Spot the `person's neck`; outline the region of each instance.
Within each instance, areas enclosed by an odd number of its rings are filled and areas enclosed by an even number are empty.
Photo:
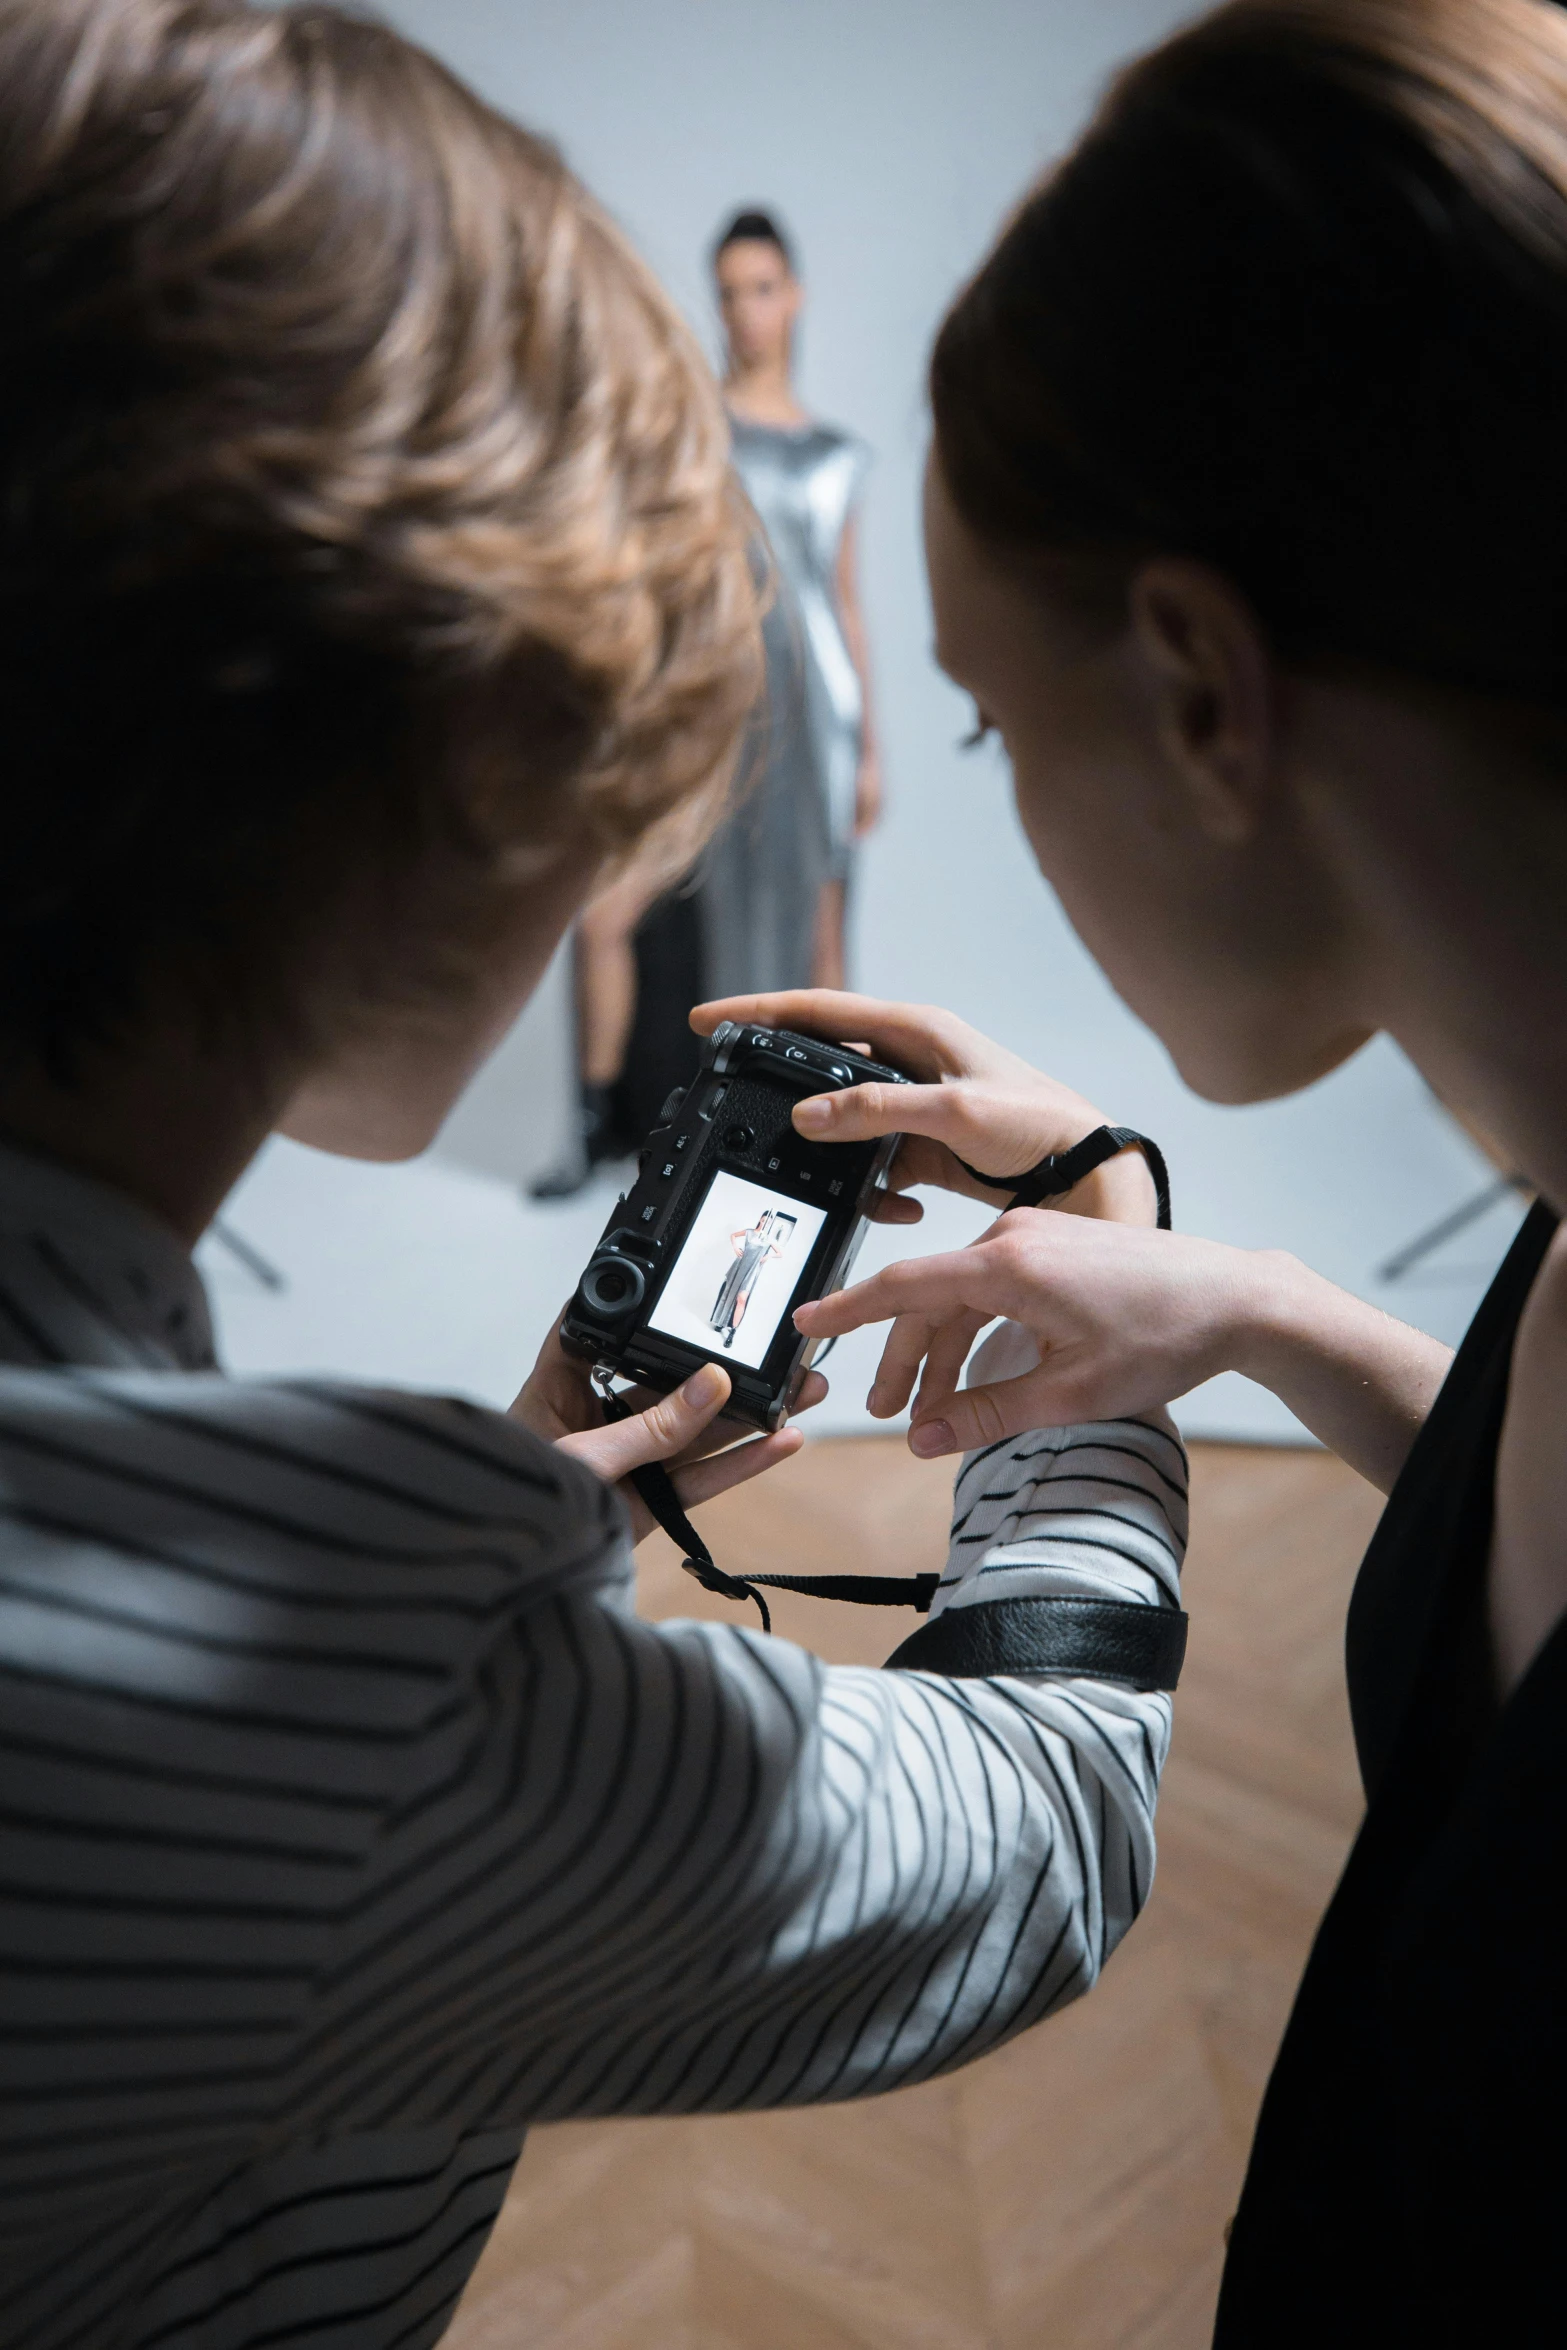
[[[802,425],[810,420],[795,394],[787,361],[770,361],[748,364],[731,358],[723,389],[730,409],[745,421],[785,428]]]
[[[115,1054],[99,1053],[84,1063],[78,1083],[63,1086],[35,1066],[0,1074],[0,1139],[120,1193],[161,1220],[188,1246],[193,1246],[275,1125],[288,1091],[226,1058],[208,1055],[188,1036],[166,1031]]]
[[[1317,804],[1349,883],[1352,918],[1363,943],[1368,1022],[1390,1033],[1444,1102],[1484,1140],[1493,1158],[1567,1211],[1567,937],[1560,911],[1567,894],[1567,790],[1510,742],[1500,721],[1493,735],[1461,732],[1421,711],[1398,711],[1372,694],[1334,695],[1338,782]]]

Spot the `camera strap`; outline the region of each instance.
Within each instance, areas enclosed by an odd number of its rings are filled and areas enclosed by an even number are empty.
[[[955,1606],[917,1629],[887,1660],[888,1669],[926,1671],[953,1678],[981,1678],[1052,1671],[1129,1681],[1138,1689],[1175,1690],[1186,1648],[1187,1616],[1180,1610],[1130,1602],[1025,1597]],[[690,1522],[664,1465],[650,1462],[630,1472],[630,1481],[654,1518],[682,1554],[682,1565],[705,1589],[735,1602],[755,1601],[765,1634],[773,1629],[763,1586],[817,1598],[879,1607],[908,1606],[927,1616],[942,1577],[932,1572],[907,1577],[731,1575],[718,1567],[703,1537]],[[632,1407],[600,1381],[598,1389],[609,1419],[627,1418]]]
[[[658,1524],[680,1550],[684,1569],[710,1592],[738,1602],[755,1601],[766,1633],[772,1633],[770,1612],[760,1586],[789,1589],[808,1596],[879,1606],[908,1606],[926,1614],[941,1578],[935,1572],[902,1578],[859,1576],[792,1577],[775,1575],[731,1576],[717,1565],[706,1542],[690,1521],[664,1465],[653,1461],[630,1472],[630,1481]],[[608,1419],[617,1420],[630,1416],[631,1406],[601,1378],[594,1382]]]
[[[1048,1155],[1019,1176],[995,1176],[959,1159],[958,1164],[976,1180],[992,1188],[1012,1190],[1011,1207],[1029,1207],[1067,1192],[1094,1170],[1127,1147],[1141,1149],[1155,1184],[1158,1228],[1168,1230],[1171,1225],[1170,1187],[1167,1165],[1161,1150],[1151,1139],[1129,1128],[1101,1125],[1067,1151]]]

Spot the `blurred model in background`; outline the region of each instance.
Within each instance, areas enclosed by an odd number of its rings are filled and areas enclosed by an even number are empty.
[[[649,877],[634,866],[580,914],[572,936],[572,983],[577,1087],[576,1126],[561,1163],[530,1184],[530,1196],[541,1201],[571,1197],[586,1185],[598,1165],[626,1156],[640,1145],[672,1087],[687,1084],[695,1072],[700,1047],[688,1028],[687,1013],[706,994],[697,912],[687,881],[671,892],[666,873]]]
[[[700,897],[705,958],[715,993],[751,992],[787,985],[782,972],[809,972],[815,985],[844,985],[847,905],[856,844],[878,821],[882,794],[870,706],[867,648],[857,589],[856,508],[869,457],[865,445],[843,430],[809,417],[793,386],[794,341],[803,295],[788,241],[769,213],[748,209],[733,217],[714,248],[715,280],[727,347],[725,392],[733,424],[735,462],[770,543],[778,588],[767,626],[768,706],[759,777],[705,859]]]
[[[867,647],[857,588],[856,508],[870,453],[852,434],[811,418],[793,388],[794,342],[804,295],[787,239],[770,214],[750,209],[735,214],[713,248],[715,287],[726,340],[724,387],[732,423],[735,462],[766,535],[776,582],[766,626],[767,684],[741,802],[704,855],[697,873],[671,892],[627,876],[582,916],[573,947],[580,1126],[564,1165],[532,1186],[535,1198],[565,1197],[582,1188],[596,1165],[636,1148],[672,1086],[690,1081],[697,1059],[686,1018],[692,1003],[714,996],[845,984],[847,915],[856,846],[877,822],[883,796],[870,705]]]

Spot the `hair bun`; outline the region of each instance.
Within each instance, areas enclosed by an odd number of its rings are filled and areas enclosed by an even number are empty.
[[[770,212],[760,207],[750,207],[737,210],[720,234],[713,247],[713,262],[731,245],[738,242],[762,242],[771,244],[779,251],[792,274],[795,267],[794,251],[789,239]]]

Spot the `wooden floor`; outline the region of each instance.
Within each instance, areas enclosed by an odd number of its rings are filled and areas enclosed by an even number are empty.
[[[1321,1453],[1197,1447],[1187,1593],[1193,1628],[1160,1810],[1158,1880],[1148,1908],[1090,1998],[957,2076],[856,2106],[762,2116],[558,2125],[532,2136],[502,2217],[446,2341],[450,2350],[1197,2350],[1209,2340],[1222,2248],[1258,2100],[1308,1944],[1359,1815],[1340,1664],[1344,1605],[1380,1497]],[[738,1570],[908,1572],[942,1563],[951,1470],[915,1462],[896,1438],[819,1442],[765,1482],[705,1511],[703,1525],[719,1561]],[[839,1661],[879,1661],[914,1619],[780,1598],[776,1627]],[[661,1536],[640,1553],[645,1613],[732,1615],[682,1574]]]

